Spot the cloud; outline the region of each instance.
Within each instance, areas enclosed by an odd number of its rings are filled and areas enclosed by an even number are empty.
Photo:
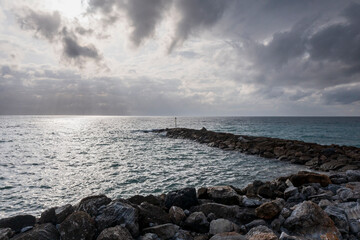
[[[325,102],[325,103],[330,105],[337,104],[346,105],[358,102],[359,104],[360,100],[360,84],[352,85],[354,84],[350,85],[340,86],[333,88],[329,89],[323,92],[323,98]]]

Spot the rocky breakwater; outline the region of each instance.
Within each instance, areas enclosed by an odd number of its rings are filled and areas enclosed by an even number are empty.
[[[118,199],[112,200],[104,195],[92,196],[83,199],[77,204],[51,208],[44,211],[39,218],[29,215],[21,215],[0,219],[0,239],[29,240],[73,240],[77,239],[92,240],[128,240],[132,239],[145,240],[171,239],[176,240],[270,240],[300,240],[309,239],[313,240],[360,239],[360,170],[350,170],[345,173],[329,175],[305,172],[278,178],[270,182],[254,181],[242,190],[232,186],[221,186],[194,188],[185,188],[157,196],[150,195],[146,196],[137,195],[127,199]]]
[[[212,147],[217,147],[226,150],[234,150],[254,155],[258,155],[267,158],[274,158],[282,161],[286,161],[297,164],[305,165],[312,169],[326,171],[343,171],[360,169],[360,148],[348,146],[330,145],[321,145],[314,143],[308,143],[301,141],[264,137],[258,137],[208,131],[204,128],[200,130],[181,128],[168,129],[156,130],[156,132],[165,132],[167,137],[173,138],[190,139],[205,144]]]

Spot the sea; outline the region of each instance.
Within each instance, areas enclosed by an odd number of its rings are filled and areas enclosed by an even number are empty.
[[[21,214],[31,214],[38,216],[47,208],[69,204],[75,204],[86,196],[104,194],[111,198],[125,198],[135,195],[160,194],[184,187],[194,187],[222,185],[231,185],[242,188],[254,180],[270,180],[278,176],[294,173],[305,168],[301,166],[244,154],[233,151],[226,151],[188,140],[167,138],[164,134],[150,132],[154,129],[171,128],[175,126],[175,117],[130,117],[108,116],[0,116],[0,218]],[[181,117],[177,116],[176,123],[178,127],[200,129],[204,127],[209,130],[245,135],[262,136],[299,140],[324,144],[336,144],[360,147],[360,117]]]

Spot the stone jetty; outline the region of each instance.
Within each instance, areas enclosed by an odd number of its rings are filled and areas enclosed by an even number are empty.
[[[204,128],[200,130],[181,128],[174,128],[170,129],[163,129],[154,131],[160,133],[166,133],[166,137],[174,138],[189,139],[207,145],[211,147],[215,147],[226,150],[233,150],[242,152],[247,154],[258,155],[267,158],[273,158],[282,161],[287,161],[291,163],[305,165],[312,169],[324,171],[342,171],[360,169],[360,148],[350,146],[328,145],[323,145],[294,140],[288,140],[275,138],[238,135],[209,131]]]
[[[30,215],[19,215],[0,219],[0,240],[106,240],[129,240],[133,239],[144,240],[276,240],[337,240],[346,239],[353,240],[360,239],[360,170],[349,170],[342,173],[335,173],[328,175],[311,172],[301,172],[288,176],[283,176],[268,182],[254,181],[244,188],[240,189],[233,186],[217,186],[196,188],[184,188],[157,196],[151,195],[144,196],[136,195],[127,199],[111,199],[104,195],[90,196],[83,199],[75,205],[66,205],[47,209],[38,217]]]

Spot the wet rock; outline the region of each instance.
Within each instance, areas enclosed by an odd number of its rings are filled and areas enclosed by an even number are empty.
[[[150,224],[161,225],[161,224],[170,223],[171,221],[168,213],[165,212],[161,207],[153,205],[147,202],[143,202],[139,207],[138,205],[139,219],[139,224],[140,228],[145,228],[150,226]]]
[[[61,237],[62,240],[78,240],[76,239],[92,240],[92,239],[95,234],[95,225],[93,220],[90,216],[90,215],[85,212],[81,211],[78,211],[73,213],[69,216],[60,224],[58,229],[60,233]]]
[[[340,198],[342,201],[346,202],[351,200],[354,199],[355,195],[353,191],[351,189],[347,188],[341,188],[337,190],[337,194]]]
[[[350,206],[345,207],[345,213],[347,217],[350,229],[352,233],[356,234],[360,233],[360,220],[359,222],[360,216],[360,204],[358,204],[354,206],[348,205]]]
[[[266,183],[258,187],[257,191],[257,195],[258,195],[264,198],[272,199],[276,197],[275,190],[276,190],[275,186],[274,186],[269,183]]]
[[[344,210],[336,206],[328,206],[324,211],[333,221],[335,225],[339,230],[342,233],[348,233],[349,231],[349,226],[346,215]]]
[[[131,240],[133,239],[132,236],[126,228],[118,225],[118,226],[113,227],[109,228],[103,230],[97,238],[96,240]]]
[[[320,166],[320,170],[325,171],[336,170],[341,168],[345,166],[347,163],[343,161],[334,160],[324,163]]]
[[[295,174],[290,177],[290,180],[293,184],[296,187],[300,186],[304,184],[313,183],[320,183],[322,187],[325,187],[332,183],[331,182],[330,178],[327,175],[314,173],[310,172],[300,172],[297,174]]]
[[[22,228],[29,226],[34,226],[36,221],[35,217],[30,215],[17,215],[17,216],[6,218],[0,219],[0,228],[10,228],[15,232],[20,232]]]
[[[211,220],[209,233],[214,235],[219,233],[228,232],[238,232],[239,230],[239,226],[234,223],[226,219],[220,219],[222,218],[218,219],[212,221]]]
[[[246,197],[245,195],[242,199],[242,206],[247,207],[256,207],[260,206],[263,202],[256,199]]]
[[[57,223],[62,223],[68,216],[74,212],[74,209],[72,205],[68,204],[65,205],[60,207],[55,208],[55,212],[56,220]]]
[[[57,221],[55,213],[55,207],[53,208],[48,209],[41,213],[41,216],[39,220],[39,223],[51,223],[56,224],[57,222]]]
[[[189,208],[198,204],[198,201],[196,196],[196,192],[195,188],[186,188],[175,191],[173,191],[167,194],[165,200],[165,205],[168,209],[172,206],[177,206],[183,209],[189,209]]]
[[[214,186],[216,187],[211,187],[207,188],[207,194],[208,198],[214,200],[215,202],[227,205],[238,205],[240,200],[238,195],[234,189],[229,186]]]
[[[99,208],[108,204],[111,202],[111,199],[107,197],[104,195],[97,195],[95,196],[90,196],[85,198],[81,200],[76,209],[76,211],[82,211],[87,213],[91,216],[97,216],[99,211]]]
[[[237,218],[240,213],[240,207],[238,206],[231,206],[215,203],[208,203],[198,206],[194,207],[193,210],[194,211],[202,212],[206,215],[208,215],[211,213],[216,214],[214,215],[218,218],[224,218],[230,220],[237,219]]]
[[[167,223],[169,224],[165,224],[147,228],[143,229],[143,232],[146,233],[153,233],[157,235],[160,239],[169,239],[173,238],[179,229],[179,226],[173,224]]]
[[[184,223],[184,227],[187,229],[201,233],[205,233],[209,231],[209,223],[207,220],[207,218],[203,212],[193,212],[193,213],[189,215],[186,219]]]
[[[0,240],[7,240],[12,237],[15,233],[11,228],[0,228]]]
[[[247,240],[244,236],[238,233],[234,232],[227,232],[225,233],[221,233],[217,234],[210,238],[210,240]]]
[[[333,184],[338,184],[347,183],[348,181],[348,179],[346,175],[344,174],[334,174],[330,176],[330,178]]]
[[[350,183],[351,182],[356,182],[360,181],[360,170],[348,170],[347,172],[346,170],[346,175]]]
[[[266,220],[272,219],[278,215],[281,211],[285,203],[283,199],[277,199],[270,202],[267,202],[255,209],[255,213],[257,217],[264,219],[268,219]]]
[[[291,187],[286,188],[286,190],[284,192],[284,198],[287,199],[299,193],[298,188],[293,186]]]
[[[180,207],[172,206],[169,211],[169,214],[171,221],[177,225],[181,225],[180,224],[186,217],[186,216],[184,212]]]
[[[329,217],[318,205],[310,201],[305,201],[296,206],[290,217],[287,218],[284,224],[284,228],[285,227],[297,235],[307,238],[314,239],[322,239],[319,237],[325,235],[332,236],[336,238],[342,238],[338,230],[335,226],[333,221]]]
[[[246,234],[246,239],[251,240],[278,240],[278,238],[274,233],[272,230],[265,226],[261,225],[253,228]]]
[[[60,239],[60,236],[58,231],[54,225],[50,223],[46,223],[46,224],[39,225],[32,229],[32,230],[19,234],[12,238],[12,239],[19,240],[55,240]]]
[[[139,235],[138,214],[138,210],[126,203],[118,200],[112,202],[102,209],[100,213],[95,219],[99,231],[101,231],[107,228],[117,225],[125,225],[134,238]]]
[[[161,205],[161,201],[160,198],[153,195],[142,196],[140,195],[136,195],[134,196],[133,196],[128,199],[127,200],[132,203],[138,205],[139,205],[144,202],[147,202],[154,205],[159,206]]]
[[[267,226],[267,223],[262,219],[256,219],[245,225],[246,229],[250,230],[251,229],[258,226],[262,225]]]

